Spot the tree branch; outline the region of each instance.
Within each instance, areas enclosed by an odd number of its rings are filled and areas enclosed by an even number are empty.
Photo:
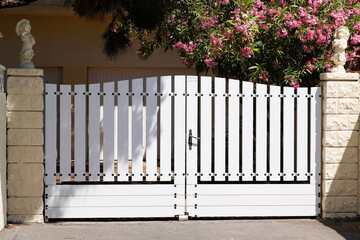
[[[0,0],[0,9],[5,8],[11,8],[27,5],[30,3],[37,1],[38,0]]]

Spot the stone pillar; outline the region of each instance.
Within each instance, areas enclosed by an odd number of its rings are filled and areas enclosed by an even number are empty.
[[[17,223],[38,222],[43,222],[43,180],[44,176],[43,157],[43,146],[44,142],[43,131],[43,108],[44,110],[43,95],[44,87],[42,78],[43,74],[43,69],[7,69],[7,110],[8,140],[7,138],[8,152],[8,221]]]
[[[358,129],[359,107],[359,73],[325,73],[320,75],[321,84],[323,87],[323,129],[322,152],[322,216],[326,218],[333,218],[356,217],[358,212],[358,184],[359,176],[358,172],[359,152]]]
[[[7,210],[7,206],[6,183],[6,96],[3,90],[3,84],[5,67],[0,64],[0,232],[4,228],[7,222],[7,218],[6,214]]]

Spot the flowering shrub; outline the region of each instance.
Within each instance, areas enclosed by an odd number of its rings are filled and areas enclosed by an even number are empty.
[[[219,76],[279,85],[290,85],[295,87],[314,85],[321,72],[330,71],[333,66],[331,58],[332,52],[332,40],[335,29],[343,25],[349,28],[351,35],[346,55],[348,63],[345,67],[349,70],[360,70],[360,0],[270,0],[266,1],[256,0],[196,0],[181,0],[170,14],[166,23],[153,35],[145,31],[135,32],[135,36],[141,40],[141,46],[138,52],[140,56],[146,58],[157,48],[176,49],[183,63],[190,67],[194,66],[199,73],[211,70]]]

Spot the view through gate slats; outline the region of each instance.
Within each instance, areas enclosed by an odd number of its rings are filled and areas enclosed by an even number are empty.
[[[320,150],[321,130],[321,87],[297,88],[270,86],[230,79],[192,76],[162,76],[86,85],[62,85],[46,84],[45,109],[45,143],[46,202],[45,217],[50,218],[102,218],[125,217],[170,217],[185,215],[196,217],[227,216],[314,216],[319,213]]]

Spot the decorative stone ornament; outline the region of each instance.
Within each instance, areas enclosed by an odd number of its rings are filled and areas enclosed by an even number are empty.
[[[31,33],[30,34],[31,28],[30,21],[26,19],[23,19],[17,23],[16,28],[16,32],[19,37],[21,37],[21,41],[23,42],[23,46],[21,51],[20,54],[20,68],[31,69],[35,68],[33,62],[32,64],[32,59],[34,55],[34,52],[32,48],[35,44],[35,40]]]
[[[335,67],[330,71],[333,73],[346,73],[344,66],[346,62],[345,51],[347,47],[347,43],[350,35],[349,31],[347,27],[342,26],[335,30],[335,40],[333,41],[333,45],[335,49],[335,52],[333,56],[333,60],[335,64]]]

